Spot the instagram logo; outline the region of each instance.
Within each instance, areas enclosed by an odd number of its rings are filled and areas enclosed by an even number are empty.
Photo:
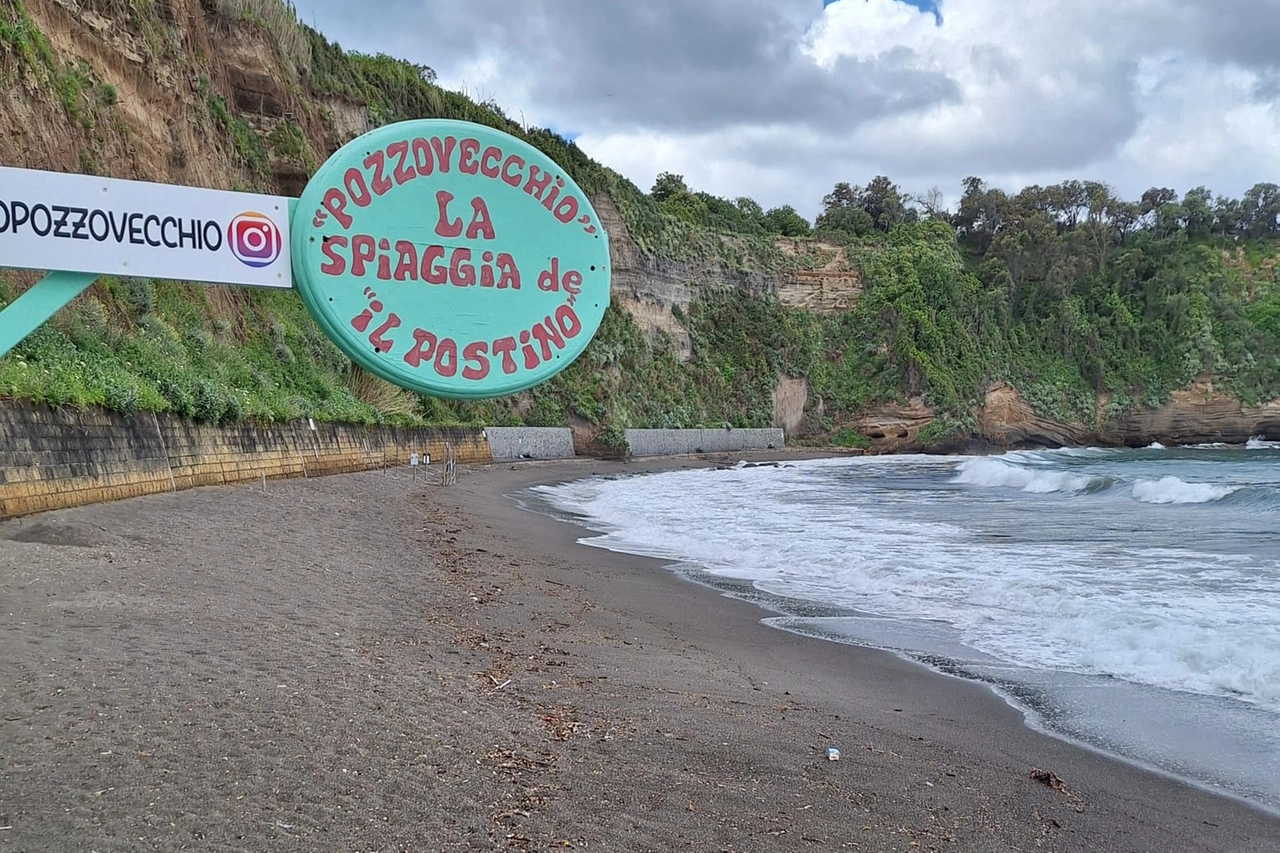
[[[231,220],[228,230],[228,243],[233,254],[244,264],[257,268],[268,266],[278,258],[282,249],[282,237],[278,228],[270,218],[258,212],[248,211],[238,215]]]

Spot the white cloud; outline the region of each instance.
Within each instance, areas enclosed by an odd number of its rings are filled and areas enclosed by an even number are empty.
[[[303,0],[317,12],[319,27],[365,50],[384,50],[435,66],[444,82],[496,100],[514,117],[578,134],[583,149],[647,189],[662,170],[682,173],[693,187],[728,197],[751,195],[767,207],[789,203],[811,218],[836,181],[863,183],[885,173],[907,191],[922,192],[936,185],[954,202],[963,178],[974,174],[1008,190],[1067,179],[1102,180],[1132,200],[1150,185],[1186,190],[1202,183],[1218,194],[1239,196],[1255,182],[1280,179],[1280,17],[1274,0],[1034,0],[940,0],[941,20],[899,0],[840,0],[820,9],[817,0],[656,0],[643,4],[616,4],[587,0],[528,0],[515,8],[503,0],[380,1],[405,26],[394,44],[378,43],[375,31],[342,0]]]

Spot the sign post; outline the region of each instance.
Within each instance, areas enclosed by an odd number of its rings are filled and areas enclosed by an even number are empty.
[[[476,123],[424,119],[382,126],[345,144],[320,167],[298,199],[0,167],[0,266],[51,271],[47,276],[0,312],[0,357],[103,274],[296,289],[319,326],[352,361],[401,388],[440,398],[485,399],[517,392],[547,381],[579,357],[599,327],[611,295],[608,237],[587,196],[552,159],[516,137]]]
[[[61,272],[50,272],[12,303],[0,311],[0,356],[6,353],[92,284],[97,276],[89,273]]]

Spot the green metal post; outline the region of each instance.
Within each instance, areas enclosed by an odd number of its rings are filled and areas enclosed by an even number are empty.
[[[4,355],[43,323],[87,288],[97,278],[97,274],[66,272],[50,272],[13,302],[0,311],[0,356]]]

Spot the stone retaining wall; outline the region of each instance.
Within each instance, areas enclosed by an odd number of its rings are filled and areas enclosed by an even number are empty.
[[[61,410],[9,401],[0,406],[0,518],[192,487],[294,477],[307,477],[374,469],[389,465],[409,465],[410,453],[430,454],[433,465],[444,461],[449,447],[457,463],[491,463],[489,444],[480,429],[365,427],[304,421],[265,426],[199,424],[164,415],[143,413],[127,416],[96,409]]]

